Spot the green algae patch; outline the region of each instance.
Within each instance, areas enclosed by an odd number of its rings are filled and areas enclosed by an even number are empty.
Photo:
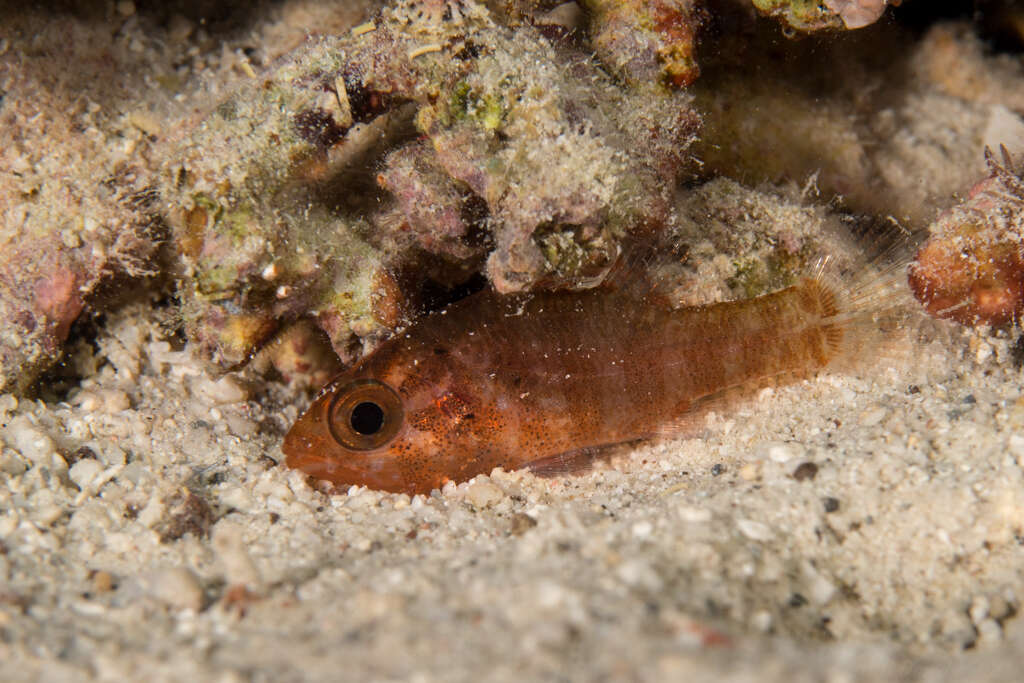
[[[754,6],[763,13],[777,18],[792,29],[803,31],[814,31],[829,28],[841,28],[843,23],[840,17],[828,9],[824,3],[811,0],[751,0]]]

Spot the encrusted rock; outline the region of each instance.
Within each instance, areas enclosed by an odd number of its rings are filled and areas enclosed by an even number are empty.
[[[317,321],[344,362],[355,358],[361,340],[372,344],[403,320],[389,314],[403,297],[388,289],[389,275],[434,254],[462,269],[486,260],[486,273],[498,291],[511,292],[538,286],[587,286],[599,280],[616,258],[618,240],[630,233],[658,231],[668,222],[671,191],[698,123],[685,95],[662,90],[640,94],[617,83],[573,47],[551,42],[530,25],[502,26],[478,2],[397,2],[347,34],[312,39],[222,103],[169,153],[160,190],[182,259],[181,286],[183,316],[189,338],[222,368],[241,364],[285,323],[305,316]],[[654,51],[673,81],[687,81],[673,70],[681,55],[667,47]],[[358,123],[380,127],[379,143],[360,147]],[[384,160],[379,175],[360,177],[358,171],[374,158]],[[426,137],[414,142],[402,142],[414,130]]]

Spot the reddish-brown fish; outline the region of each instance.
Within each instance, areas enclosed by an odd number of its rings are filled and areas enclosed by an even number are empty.
[[[607,289],[518,296],[482,292],[426,317],[332,382],[290,430],[283,445],[288,464],[318,479],[411,494],[428,492],[450,481],[461,482],[497,467],[555,469],[562,463],[571,468],[601,447],[670,432],[700,405],[732,388],[803,377],[820,370],[839,357],[852,336],[850,323],[858,317],[848,299],[820,278],[807,278],[792,287],[750,300],[678,309]]]

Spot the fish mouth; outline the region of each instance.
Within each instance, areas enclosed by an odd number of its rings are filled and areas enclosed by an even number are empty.
[[[287,466],[300,471],[316,480],[325,480],[337,485],[359,485],[374,489],[392,492],[414,493],[421,492],[409,483],[397,468],[387,467],[388,455],[384,453],[377,455],[366,452],[340,452],[336,444],[328,443],[321,437],[308,435],[298,424],[286,435],[282,448]],[[351,461],[352,457],[360,460],[357,467]]]
[[[302,454],[296,457],[288,456],[286,464],[317,480],[326,480],[336,485],[347,486],[365,486],[371,489],[395,493],[406,493],[412,495],[419,493],[430,493],[410,483],[398,472],[381,469],[375,471],[369,470],[355,469],[339,462],[334,458],[308,454]]]
[[[337,483],[355,483],[350,481],[357,472],[344,464],[344,453],[340,454],[335,453],[338,449],[336,444],[328,442],[322,435],[318,434],[317,425],[304,415],[285,436],[281,449],[286,456],[285,463],[288,467],[300,470],[314,478],[327,480]]]
[[[336,484],[358,484],[358,472],[352,470],[339,464],[335,459],[307,453],[287,453],[285,463],[288,467],[299,470],[311,477],[318,480],[326,480]]]

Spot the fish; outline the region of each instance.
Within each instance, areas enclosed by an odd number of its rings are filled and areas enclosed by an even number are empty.
[[[506,295],[486,289],[425,316],[330,382],[286,434],[282,447],[286,464],[318,480],[409,494],[425,494],[450,482],[460,483],[500,467],[506,471],[527,468],[543,475],[580,470],[614,445],[676,434],[692,426],[694,415],[718,407],[737,391],[799,380],[866,353],[864,330],[877,330],[877,313],[891,305],[892,281],[907,283],[897,265],[894,277],[879,276],[868,284],[845,287],[823,267],[789,287],[751,299],[677,308],[652,291],[628,287]]]

